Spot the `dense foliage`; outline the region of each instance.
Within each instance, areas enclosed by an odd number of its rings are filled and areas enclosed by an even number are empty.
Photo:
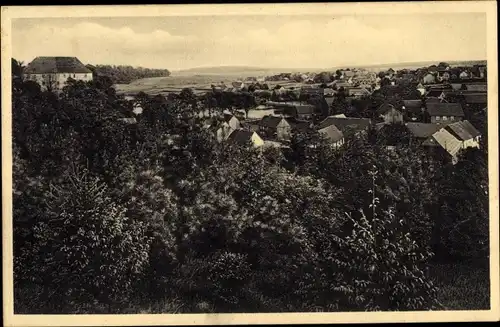
[[[113,83],[118,84],[127,84],[135,80],[144,78],[159,77],[166,77],[170,75],[170,71],[166,69],[154,69],[148,68],[127,66],[105,65],[86,65],[92,71],[95,76],[107,76],[111,79]]]
[[[166,98],[138,95],[143,111],[134,125],[120,119],[132,116],[132,103],[115,94],[108,79],[97,79],[89,83],[70,81],[60,94],[45,92],[31,82],[13,81],[14,229],[15,285],[20,291],[15,299],[15,312],[118,312],[128,303],[170,302],[156,311],[203,312],[418,310],[437,308],[436,286],[426,270],[437,248],[442,256],[487,257],[487,169],[484,150],[467,151],[465,163],[455,166],[442,163],[418,148],[404,144],[390,148],[386,146],[401,135],[397,128],[354,138],[339,149],[332,148],[315,133],[296,134],[291,142],[290,151],[283,153],[274,149],[260,150],[216,142],[214,133],[203,126],[204,118],[196,113],[232,106],[222,93],[213,93],[200,101],[188,90]],[[237,100],[246,108],[247,94]]]

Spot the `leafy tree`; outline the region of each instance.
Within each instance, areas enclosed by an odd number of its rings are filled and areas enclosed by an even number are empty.
[[[33,228],[33,242],[21,252],[16,265],[18,278],[28,280],[32,283],[43,285],[45,290],[40,296],[39,301],[68,307],[73,312],[83,307],[91,307],[97,303],[110,304],[126,301],[133,290],[135,282],[142,277],[148,258],[149,239],[145,236],[144,224],[126,218],[126,209],[114,203],[107,193],[107,186],[87,173],[77,174],[68,177],[61,185],[51,185],[47,200],[47,209]]]

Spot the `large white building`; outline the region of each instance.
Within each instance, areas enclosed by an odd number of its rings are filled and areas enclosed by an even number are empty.
[[[25,80],[31,80],[36,82],[41,85],[42,89],[47,90],[53,90],[62,89],[69,78],[76,80],[89,81],[93,79],[92,71],[85,67],[83,63],[75,57],[36,57],[25,69],[23,74]]]

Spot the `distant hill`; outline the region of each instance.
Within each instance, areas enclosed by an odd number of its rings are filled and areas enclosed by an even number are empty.
[[[249,76],[272,75],[282,73],[305,72],[311,72],[334,71],[338,69],[349,68],[362,68],[372,70],[394,68],[392,69],[416,68],[429,66],[433,64],[437,64],[441,61],[424,61],[420,62],[412,62],[394,63],[365,65],[347,65],[335,67],[323,68],[271,68],[263,67],[241,66],[226,66],[200,67],[181,70],[171,72],[173,76],[213,75],[237,75],[241,77]],[[486,64],[486,60],[452,61],[440,60],[448,63],[453,66],[471,66],[475,64]]]

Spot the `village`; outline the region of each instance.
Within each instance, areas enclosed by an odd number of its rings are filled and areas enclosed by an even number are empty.
[[[293,134],[315,130],[335,147],[341,146],[348,138],[361,133],[365,133],[371,128],[378,130],[387,125],[399,124],[405,126],[415,141],[425,148],[443,150],[454,163],[460,150],[470,147],[478,147],[486,120],[487,100],[486,65],[475,65],[467,67],[452,67],[445,62],[413,70],[404,69],[396,71],[391,68],[377,73],[362,69],[347,69],[315,74],[297,74],[287,73],[264,77],[249,77],[244,80],[233,81],[229,86],[222,82],[211,86],[212,90],[194,95],[197,99],[197,108],[205,108],[198,116],[204,127],[213,131],[218,141],[251,145],[255,147],[270,147],[287,148]],[[67,78],[86,81],[92,80],[92,72],[76,58],[66,57],[38,57],[25,69],[25,79],[35,81],[44,87],[55,82],[60,89]],[[242,105],[231,103],[221,110],[206,113],[205,99],[208,93],[218,93],[236,97],[243,95],[252,98]],[[125,97],[134,103],[134,114],[139,115],[142,109],[134,96]],[[124,119],[131,124],[137,121],[133,117]]]

